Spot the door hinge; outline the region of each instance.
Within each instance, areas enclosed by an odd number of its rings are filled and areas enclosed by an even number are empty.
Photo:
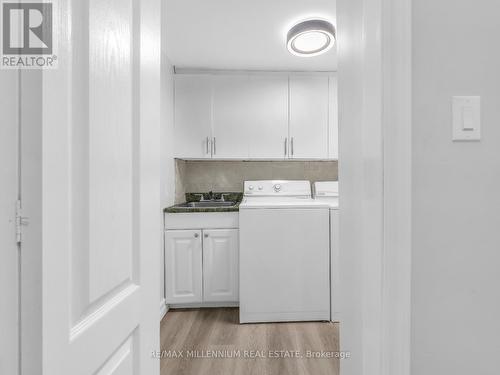
[[[17,200],[16,205],[16,243],[21,244],[22,240],[22,226],[28,225],[29,222],[27,217],[23,217],[22,214],[22,207],[21,200]]]

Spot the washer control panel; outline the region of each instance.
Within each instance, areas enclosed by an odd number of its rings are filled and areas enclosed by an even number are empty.
[[[309,181],[298,181],[276,180],[263,180],[261,181],[245,181],[244,186],[244,195],[249,196],[302,196],[311,197],[311,185]]]

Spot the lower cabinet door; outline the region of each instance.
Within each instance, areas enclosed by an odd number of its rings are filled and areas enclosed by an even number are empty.
[[[167,230],[165,233],[165,285],[166,303],[176,304],[181,303],[187,303],[202,302],[203,294],[202,271],[202,234],[201,230]]]
[[[203,279],[204,287],[203,298],[204,302],[238,302],[239,263],[238,258],[238,229],[220,229],[218,230],[203,230]]]

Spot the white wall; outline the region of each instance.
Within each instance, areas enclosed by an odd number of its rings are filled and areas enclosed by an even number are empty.
[[[161,148],[161,209],[169,206],[173,204],[175,199],[175,164],[173,155],[174,111],[174,92],[173,67],[168,59],[166,52],[166,2],[163,0],[162,5],[163,18],[162,16],[162,42],[161,61],[161,138],[160,142]],[[164,254],[162,249],[160,266],[161,274],[160,303],[164,305],[165,301],[164,296]]]
[[[500,51],[496,41],[500,31],[500,23],[498,19],[499,3],[495,0],[414,0],[413,5],[413,219],[412,299],[412,375],[473,374],[499,374],[500,332],[500,73]],[[482,127],[483,139],[477,143],[452,143],[451,138],[451,99],[452,95],[480,95],[482,100]]]
[[[18,193],[18,149],[17,145],[18,137],[18,72],[13,70],[0,70],[0,112],[1,116],[0,125],[0,295],[2,299],[0,306],[0,374],[17,374],[18,368],[18,259],[18,252],[15,234],[15,210]]]

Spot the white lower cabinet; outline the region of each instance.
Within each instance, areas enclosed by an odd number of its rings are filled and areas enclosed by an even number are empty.
[[[206,229],[204,230],[166,230],[165,235],[165,287],[167,304],[209,303],[220,302],[238,302],[238,229]]]
[[[190,303],[202,301],[203,290],[202,271],[202,230],[167,230],[165,234],[165,281],[166,303]]]
[[[234,229],[217,229],[213,230],[203,230],[203,300],[206,302],[238,301],[238,230]]]

